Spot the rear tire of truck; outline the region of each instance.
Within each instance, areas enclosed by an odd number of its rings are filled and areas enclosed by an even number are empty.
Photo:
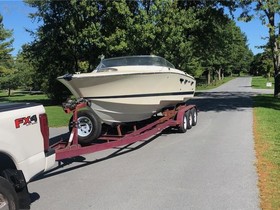
[[[0,177],[0,209],[6,210],[18,210],[19,208],[18,198],[15,190],[12,185],[7,180],[2,177]]]
[[[102,127],[101,122],[96,114],[89,110],[83,110],[78,112],[78,120],[77,118],[78,124],[78,142],[82,145],[87,145],[91,143],[98,138],[101,134],[101,129]],[[74,117],[71,117],[69,125],[69,129],[71,132],[72,128],[71,126],[73,118]]]

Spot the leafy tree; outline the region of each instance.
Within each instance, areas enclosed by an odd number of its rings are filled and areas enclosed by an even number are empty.
[[[129,31],[131,39],[129,40],[132,51],[132,54],[155,54],[166,58],[179,68],[189,73],[198,77],[200,76],[203,70],[202,70],[198,60],[193,54],[192,45],[192,35],[194,28],[198,27],[196,19],[196,15],[193,10],[180,10],[177,5],[176,1],[163,0],[163,1],[158,0],[154,1],[143,1],[137,14],[135,15],[133,23]]]
[[[101,30],[100,30],[104,45],[101,50],[105,56],[112,57],[130,54],[132,52],[129,45],[129,35],[128,31],[133,27],[133,14],[129,6],[125,0],[113,1],[104,1],[100,0],[99,4],[101,16],[100,22],[101,26]]]
[[[273,62],[270,57],[270,52],[269,54],[266,50],[265,52],[255,55],[250,67],[250,73],[253,75],[258,76],[256,75],[261,75],[265,77],[270,78],[270,77],[273,73]]]
[[[13,48],[11,47],[13,42],[12,35],[12,31],[4,29],[3,18],[1,14],[0,16],[0,88],[3,89],[8,89],[8,94],[10,97],[10,91],[11,89],[16,87],[17,86],[17,82],[15,80],[14,75],[15,71],[13,68],[13,59],[10,53],[12,52]]]
[[[216,9],[224,9],[226,6],[231,12],[236,6],[236,2],[234,1],[215,0],[208,1],[204,0],[178,0],[178,5],[179,7],[184,9],[195,8],[199,9],[201,8],[210,7]]]
[[[35,60],[36,71],[43,77],[42,89],[48,93],[50,97],[57,101],[64,100],[67,96],[69,94],[65,87],[56,80],[57,76],[67,73],[72,73],[83,70],[81,63],[88,62],[87,66],[90,68],[92,64],[96,62],[96,58],[100,53],[99,49],[104,46],[100,32],[101,25],[99,20],[98,7],[97,3],[94,1],[85,1],[27,1],[28,4],[37,8],[38,12],[31,15],[32,18],[37,19],[44,23],[39,28],[34,35],[36,38],[32,44],[25,49],[30,60]]]
[[[58,101],[66,97],[61,95],[67,92],[66,88],[55,79],[58,76],[67,73],[90,71],[96,66],[99,61],[99,57],[102,53],[107,57],[123,55],[131,53],[128,41],[127,31],[131,28],[132,21],[131,16],[135,9],[135,4],[129,0],[127,4],[125,0],[117,1],[89,1],[85,0],[79,1],[53,1],[49,0],[43,1],[35,1],[31,0],[26,2],[31,6],[37,8],[38,12],[31,15],[32,18],[40,20],[43,24],[34,34],[36,38],[32,44],[26,48],[30,60],[36,60],[36,68],[39,74],[44,77],[44,81],[43,86],[45,91],[54,99]]]
[[[13,39],[11,39],[12,35],[12,31],[8,30],[7,31],[4,27],[3,21],[3,17],[0,13],[0,53],[1,63],[1,67],[4,68],[4,65],[9,65],[9,63],[12,59],[11,54],[9,53],[11,53],[13,49],[11,46],[13,42]]]
[[[16,76],[18,83],[19,86],[25,90],[30,90],[28,91],[35,90],[39,90],[41,89],[41,85],[40,85],[42,82],[40,78],[42,78],[37,76],[36,77],[36,72],[32,64],[32,62],[27,59],[25,54],[22,52],[20,52],[17,56],[14,62],[14,69],[16,69]]]
[[[250,64],[253,59],[253,54],[251,50],[249,48],[247,44],[247,38],[244,33],[241,32],[240,28],[236,26],[235,22],[231,20],[229,27],[225,30],[229,31],[230,35],[228,38],[228,44],[226,47],[230,49],[230,55],[228,55],[228,63],[231,68],[230,72],[232,73],[236,73],[240,75],[241,72],[249,73],[250,65]]]
[[[274,76],[275,80],[274,97],[280,97],[280,40],[280,32],[279,28],[280,24],[279,20],[280,10],[280,5],[278,0],[259,0],[255,1],[251,0],[240,0],[239,2],[241,7],[243,8],[243,12],[240,17],[243,21],[249,21],[255,16],[250,12],[255,10],[256,16],[259,17],[263,24],[263,25],[267,26],[269,33],[269,40],[268,45],[270,49],[271,55],[271,59],[273,60]]]
[[[99,56],[103,54],[107,57],[138,54],[155,54],[164,57],[170,61],[177,67],[199,78],[208,69],[208,75],[215,74],[221,79],[224,72],[232,72],[234,65],[240,71],[244,68],[246,59],[241,59],[250,55],[246,43],[246,39],[229,18],[224,15],[223,6],[232,6],[236,3],[219,1],[138,0],[134,1],[127,0],[111,1],[105,0],[90,1],[84,0],[58,1],[46,0],[42,1],[26,0],[30,6],[35,7],[38,11],[30,16],[42,22],[38,30],[34,32],[35,38],[34,42],[25,48],[26,54],[38,73],[42,76],[42,87],[54,99],[63,99],[62,95],[66,90],[55,78],[66,73],[83,72],[92,70],[99,61]]]
[[[225,61],[230,59],[224,57],[225,49],[232,49],[224,44],[230,41],[233,37],[225,37],[225,28],[230,20],[224,14],[222,9],[213,8],[213,3],[210,7],[197,1],[192,2],[192,6],[182,7],[182,1],[158,1],[143,1],[137,16],[134,19],[134,26],[130,37],[133,37],[132,47],[135,51],[141,54],[155,54],[160,55],[168,59],[178,67],[195,76],[198,77],[203,73],[204,69],[210,69],[210,73],[217,68],[220,73],[222,64],[221,60]],[[245,44],[241,42],[237,44]],[[228,65],[226,62],[224,65]]]
[[[207,77],[207,83],[209,84],[216,74],[219,80],[223,78],[224,73],[231,74],[235,68],[241,69],[241,65],[245,67],[244,61],[246,61],[246,56],[253,55],[248,48],[246,36],[242,34],[240,30],[232,20],[224,14],[222,9],[217,10],[210,7],[205,7],[198,10],[195,14],[198,14],[199,26],[194,37],[194,49],[196,56],[200,58],[201,63],[205,70]],[[251,61],[247,61],[247,65]],[[243,64],[240,63],[243,61]]]

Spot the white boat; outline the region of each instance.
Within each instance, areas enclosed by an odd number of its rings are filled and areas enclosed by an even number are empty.
[[[195,79],[191,76],[182,71],[178,70],[168,61],[161,57],[150,55],[144,56],[131,56],[103,59],[97,68],[92,73],[84,73],[68,74],[57,78],[66,86],[76,98],[83,98],[88,99],[91,103],[91,108],[96,114],[102,122],[111,125],[115,123],[121,123],[144,120],[149,118],[156,113],[160,112],[165,107],[175,105],[179,103],[184,102],[194,96],[196,84]]]

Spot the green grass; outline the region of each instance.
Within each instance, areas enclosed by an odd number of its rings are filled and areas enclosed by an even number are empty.
[[[275,98],[271,95],[263,95],[254,97],[254,127],[255,145],[258,161],[257,165],[259,177],[259,183],[261,198],[261,205],[262,209],[280,209],[280,142],[280,99]]]
[[[259,89],[273,89],[274,87],[274,78],[272,78],[272,77],[268,79],[269,78],[265,78],[261,76],[257,77],[253,77],[252,80],[252,88]],[[267,87],[266,84],[267,82],[271,82],[272,83],[272,87]]]
[[[52,127],[57,127],[68,126],[69,121],[71,116],[73,116],[70,114],[66,114],[63,110],[61,106],[45,106],[46,112],[48,116],[49,126]]]
[[[197,84],[196,90],[208,90],[218,87],[223,84],[235,78],[236,77],[226,77],[222,80],[218,81],[218,80],[213,82],[209,85],[205,84]]]
[[[0,95],[0,103],[3,102],[33,102],[41,104],[43,104],[46,110],[46,112],[48,116],[49,126],[51,127],[55,127],[68,126],[68,123],[71,116],[71,114],[66,114],[63,110],[61,106],[62,105],[58,105],[52,104],[51,100],[45,95],[44,94],[36,95],[32,95],[20,93],[15,93],[11,96],[9,97],[8,98],[6,93],[1,92]]]

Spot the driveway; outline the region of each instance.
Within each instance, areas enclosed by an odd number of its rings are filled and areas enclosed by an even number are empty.
[[[176,210],[189,209],[237,209],[252,210],[259,209],[259,195],[257,185],[257,175],[255,165],[255,157],[252,126],[252,103],[251,96],[259,92],[251,89],[250,85],[251,81],[250,77],[237,78],[214,90],[201,93],[194,99],[188,102],[197,105],[199,109],[198,124],[184,134],[180,134],[168,131],[146,142],[139,142],[124,148],[112,149],[67,160],[49,172],[40,177],[29,184],[29,190],[33,201],[31,209],[74,210],[86,209],[111,210],[153,210],[172,209]],[[66,132],[66,128],[50,129],[53,136]]]

